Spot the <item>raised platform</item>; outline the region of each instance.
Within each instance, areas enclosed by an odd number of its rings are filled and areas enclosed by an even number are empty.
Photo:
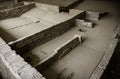
[[[45,3],[50,4],[57,5],[61,7],[65,7],[71,9],[69,8],[73,8],[77,5],[79,4],[84,0],[33,0],[36,2]]]

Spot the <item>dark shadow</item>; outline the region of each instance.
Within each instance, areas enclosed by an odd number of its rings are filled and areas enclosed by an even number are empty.
[[[45,71],[41,72],[43,75],[44,77],[45,75],[46,79],[72,79],[74,77],[75,73],[74,72],[70,72],[68,68],[67,67],[63,68],[61,71],[57,71],[57,69],[50,68],[46,70],[48,71]]]
[[[13,37],[13,36],[4,30],[5,29],[0,28],[0,37],[7,43],[11,41],[17,40]]]
[[[116,47],[113,55],[106,69],[100,79],[120,79],[120,41],[117,45],[117,47]]]
[[[3,78],[0,72],[0,79],[4,79]]]
[[[36,55],[32,54],[32,52],[30,51],[26,52],[25,52],[21,54],[20,54],[26,62],[28,62],[31,66],[35,67],[35,65],[39,63],[41,61],[39,57]]]
[[[106,16],[110,14],[107,12],[100,12],[99,20],[104,18]]]

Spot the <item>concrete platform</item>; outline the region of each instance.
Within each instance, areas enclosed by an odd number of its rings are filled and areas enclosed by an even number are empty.
[[[76,5],[81,2],[82,1],[84,0],[63,0],[65,1],[57,0],[35,0],[33,1],[44,3],[50,4],[57,5],[61,7],[74,8],[69,6],[74,6],[75,8],[75,4]],[[76,3],[77,3],[77,4],[76,4]]]

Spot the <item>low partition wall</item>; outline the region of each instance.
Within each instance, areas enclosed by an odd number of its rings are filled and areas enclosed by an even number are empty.
[[[9,43],[9,44],[12,48],[13,49],[17,51],[17,53],[20,53],[25,52],[38,45],[44,44],[44,43],[48,42],[48,41],[53,39],[58,36],[59,36],[70,29],[71,28],[75,26],[75,20],[78,18],[82,18],[84,13],[84,12],[76,16],[71,19],[61,23],[48,28],[44,30],[34,34],[24,37],[15,41]]]
[[[3,20],[4,19],[16,17],[21,15],[27,11],[33,8],[34,6],[35,8],[35,3],[31,3],[33,4],[24,5],[13,8],[8,9],[0,11],[0,20]]]
[[[25,4],[35,3],[36,7],[37,7],[44,10],[48,11],[59,12],[59,6],[57,5],[50,4],[37,2],[35,1],[26,1],[28,0],[24,1],[24,5]]]
[[[45,79],[36,69],[31,66],[26,62],[25,62],[23,58],[16,54],[16,52],[12,50],[11,49],[2,39],[1,37],[0,39],[0,72],[2,76],[3,79]]]
[[[98,21],[100,18],[100,12],[90,11],[86,11],[86,18],[85,19],[89,21]]]
[[[9,1],[2,4],[1,2],[0,9],[1,10],[5,11],[3,10],[8,9],[20,6],[24,5],[24,2],[22,2],[16,3],[12,2]]]
[[[57,60],[61,59],[61,58],[67,54],[74,48],[80,44],[81,44],[82,40],[82,36],[77,36],[79,35],[76,36],[62,45],[55,50],[53,54],[52,54],[48,57],[39,63],[36,67],[37,70],[41,72],[42,71],[45,69]]]
[[[37,3],[36,1],[36,6],[39,8],[44,9],[48,11],[60,12],[59,11],[59,6],[55,5],[47,4],[41,3]]]

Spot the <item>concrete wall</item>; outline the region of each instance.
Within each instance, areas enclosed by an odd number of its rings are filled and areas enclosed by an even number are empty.
[[[37,70],[39,71],[43,71],[45,69],[57,60],[61,59],[61,58],[67,54],[74,48],[80,44],[82,40],[82,37],[80,36],[76,36],[74,37],[59,47],[52,53],[54,54],[52,54],[48,57],[39,63],[36,67]]]
[[[25,12],[29,10],[34,7],[35,7],[35,4],[33,3],[31,4],[25,5],[13,8],[0,11],[0,20],[7,19],[7,18],[11,18],[19,16]]]
[[[75,26],[75,20],[78,18],[83,18],[83,16],[85,13],[84,12],[76,16],[71,19],[56,25],[48,28],[35,34],[24,37],[15,41],[9,43],[9,44],[12,48],[13,49],[17,51],[19,53],[21,53],[27,51],[36,46],[39,45],[43,44],[50,40],[51,40],[67,31],[71,28]]]
[[[32,67],[26,62],[25,62],[23,58],[16,54],[16,52],[12,50],[11,49],[0,37],[0,72],[3,78],[4,79],[45,79],[37,70]]]

